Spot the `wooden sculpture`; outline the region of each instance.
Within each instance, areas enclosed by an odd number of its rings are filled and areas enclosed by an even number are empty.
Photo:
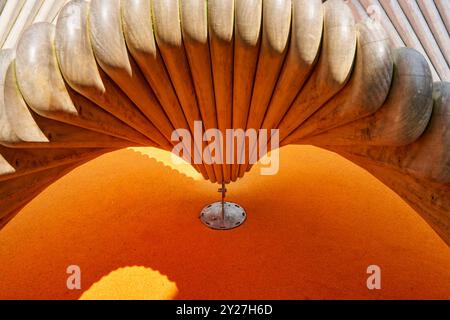
[[[31,26],[22,35],[16,50],[0,51],[0,227],[4,225],[30,201],[50,184],[74,168],[102,154],[130,146],[153,146],[168,150],[174,147],[173,135],[174,129],[185,129],[192,133],[196,130],[196,121],[201,121],[203,130],[218,128],[225,136],[226,129],[279,129],[280,144],[312,144],[335,152],[366,169],[407,201],[450,246],[450,83],[433,82],[429,63],[419,52],[406,48],[391,48],[392,42],[379,23],[370,19],[356,22],[351,9],[341,0],[225,0],[72,0],[62,9],[56,24],[38,23]],[[205,161],[193,165],[207,180],[216,183],[235,182],[251,168],[250,154],[259,147],[247,142],[248,154],[242,163],[222,164]],[[189,150],[191,156],[204,155],[205,142],[193,144]]]

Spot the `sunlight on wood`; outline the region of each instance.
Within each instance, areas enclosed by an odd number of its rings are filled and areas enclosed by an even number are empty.
[[[134,147],[129,150],[133,150],[158,161],[171,168],[195,180],[203,180],[202,175],[195,170],[192,166],[180,158],[181,163],[177,164],[172,160],[172,153],[164,150],[159,149],[152,147]]]

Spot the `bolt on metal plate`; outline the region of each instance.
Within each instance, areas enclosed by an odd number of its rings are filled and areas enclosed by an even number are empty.
[[[236,228],[242,225],[246,219],[247,215],[244,209],[239,205],[235,203],[231,202],[224,202],[223,206],[224,210],[224,214],[222,214],[222,202],[220,201],[211,204],[205,207],[201,212],[199,217],[202,223],[206,226],[212,229],[219,230],[228,230]]]

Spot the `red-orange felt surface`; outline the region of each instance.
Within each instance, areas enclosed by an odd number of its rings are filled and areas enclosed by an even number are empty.
[[[77,169],[50,187],[31,203],[0,232],[0,298],[78,299],[91,285],[112,271],[125,266],[144,266],[161,272],[177,285],[180,299],[299,299],[360,298],[364,299],[403,298],[450,298],[450,250],[421,218],[395,194],[363,170],[334,154],[311,147],[292,146],[281,150],[281,171],[276,176],[261,176],[257,167],[241,181],[229,187],[229,199],[244,205],[249,217],[245,225],[232,231],[220,232],[207,229],[196,219],[203,205],[218,199],[217,186],[204,181],[196,181],[146,156],[131,150],[124,150],[103,156]],[[366,286],[366,268],[372,264],[380,265],[382,272],[382,290],[369,291]],[[69,291],[66,286],[66,267],[75,264],[82,269],[82,290]]]

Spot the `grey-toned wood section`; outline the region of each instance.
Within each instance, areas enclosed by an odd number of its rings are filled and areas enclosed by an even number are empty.
[[[226,138],[227,129],[256,129],[256,136],[265,136],[259,129],[278,130],[281,144],[312,144],[338,153],[369,171],[407,201],[450,246],[450,88],[449,53],[450,6],[448,1],[305,0],[74,0],[52,2],[60,5],[31,6],[25,1],[0,2],[0,39],[11,47],[0,51],[0,227],[7,223],[21,208],[55,180],[79,165],[108,152],[131,146],[152,146],[171,151],[178,142],[175,128],[192,135],[216,128]],[[209,182],[232,183],[243,177],[252,166],[252,155],[260,156],[261,145],[245,140],[242,146],[229,145],[230,141],[219,139],[209,131],[206,135],[220,147],[214,150],[206,141],[182,141],[187,156],[201,161],[193,165]],[[245,155],[237,160],[238,151],[244,151]]]

